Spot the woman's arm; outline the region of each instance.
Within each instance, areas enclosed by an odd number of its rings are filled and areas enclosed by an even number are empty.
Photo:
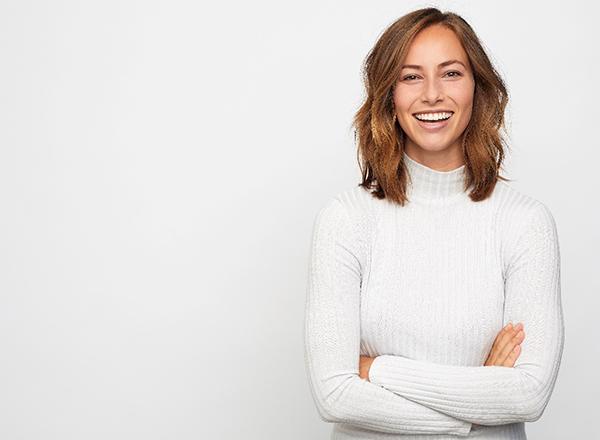
[[[376,357],[370,368],[369,377],[372,382],[416,402],[457,418],[483,425],[496,425],[517,422],[534,421],[540,418],[551,396],[560,365],[564,342],[564,326],[560,286],[560,254],[556,226],[552,215],[546,206],[538,202],[530,216],[526,218],[520,233],[508,253],[510,257],[505,278],[505,294],[504,321],[522,322],[527,336],[521,345],[521,353],[513,368],[497,366],[484,366],[478,367],[445,365],[390,355]]]
[[[335,199],[321,209],[315,221],[313,232],[305,320],[305,358],[311,391],[320,416],[324,421],[350,424],[374,431],[402,434],[449,434],[467,436],[471,428],[471,423],[457,419],[407,399],[359,377],[360,335],[360,301],[361,267],[364,255],[364,238],[356,234],[356,219],[348,215],[345,207],[339,200]]]

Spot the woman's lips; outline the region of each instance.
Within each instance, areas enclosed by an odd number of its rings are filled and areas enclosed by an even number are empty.
[[[452,114],[448,119],[439,121],[431,122],[425,122],[418,119],[414,116],[419,126],[426,131],[431,132],[436,132],[441,130],[447,126],[450,120],[454,115],[454,113],[452,113]]]

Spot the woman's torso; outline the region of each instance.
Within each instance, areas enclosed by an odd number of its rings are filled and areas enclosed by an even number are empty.
[[[439,204],[414,202],[404,207],[373,199],[360,188],[353,190],[368,198],[365,204],[369,212],[368,258],[363,262],[361,292],[361,354],[373,357],[383,354],[390,354],[439,363],[464,366],[482,366],[503,323],[504,293],[504,272],[503,249],[506,245],[504,237],[508,216],[515,216],[505,208],[515,201],[529,199],[500,181],[492,196],[481,202],[474,203],[464,194]],[[417,440],[445,440],[459,437],[450,435],[401,435],[370,431],[348,424],[335,424],[331,434],[332,439],[341,440],[388,439]],[[494,426],[474,426],[468,438],[506,440],[526,440],[524,423]]]

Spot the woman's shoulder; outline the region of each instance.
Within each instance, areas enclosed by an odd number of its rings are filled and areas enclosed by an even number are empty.
[[[375,214],[376,205],[379,200],[374,197],[368,190],[360,186],[347,188],[331,195],[327,198],[325,202],[321,205],[317,214],[317,222],[338,230],[342,229],[346,226],[354,231],[359,233],[364,236],[371,230]]]
[[[556,227],[554,217],[552,212],[548,205],[542,200],[527,193],[504,181],[498,181],[492,197],[497,207],[497,218],[503,230],[507,233],[512,233],[517,234],[530,227],[540,226],[554,228]]]
[[[344,205],[349,211],[359,215],[373,208],[373,206],[378,200],[364,187],[357,185],[357,186],[345,189],[342,191],[334,195],[334,198]]]
[[[346,188],[330,196],[321,207],[321,211],[325,210],[332,211],[343,211],[349,216],[354,219],[362,218],[371,214],[373,210],[373,206],[378,200],[366,189],[360,186],[350,188]]]
[[[367,191],[360,188],[351,188],[332,194],[320,207],[313,224],[313,239],[316,246],[323,242],[329,242],[333,240],[357,257],[358,261],[364,261],[368,254],[369,250],[368,244],[370,240],[372,228],[371,215],[371,209],[368,197],[372,197]]]

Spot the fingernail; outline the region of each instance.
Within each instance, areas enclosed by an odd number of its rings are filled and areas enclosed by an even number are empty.
[[[515,329],[521,329],[523,327],[522,323],[518,323],[515,327]]]

